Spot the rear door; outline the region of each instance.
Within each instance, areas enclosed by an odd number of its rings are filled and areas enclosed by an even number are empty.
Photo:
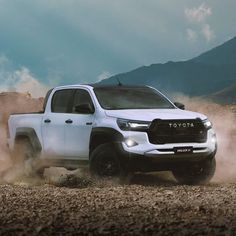
[[[89,145],[91,132],[94,120],[94,114],[81,114],[76,111],[75,107],[81,105],[86,104],[90,104],[90,106],[94,108],[94,104],[93,103],[92,98],[88,90],[84,89],[76,89],[74,95],[74,96],[71,114],[68,116],[69,122],[65,126],[65,155],[74,159],[79,159],[81,160],[88,159],[89,155]]]
[[[59,90],[54,93],[51,102],[51,108],[49,111],[45,111],[44,116],[42,122],[42,131],[44,150],[45,154],[52,156],[61,157],[65,155],[65,131],[66,121],[71,118],[71,106],[73,97],[74,89],[62,89],[64,90]]]

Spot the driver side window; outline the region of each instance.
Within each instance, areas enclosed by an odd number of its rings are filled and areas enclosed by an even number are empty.
[[[74,95],[74,99],[72,109],[72,113],[79,113],[76,111],[76,107],[82,105],[88,104],[92,107],[90,108],[94,108],[94,106],[91,98],[89,93],[85,90],[81,89],[77,89]]]

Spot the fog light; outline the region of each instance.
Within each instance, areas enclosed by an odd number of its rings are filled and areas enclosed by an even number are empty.
[[[138,145],[138,143],[131,139],[125,139],[125,143],[127,146],[128,147],[132,147]]]
[[[216,137],[212,137],[211,141],[213,142],[211,143],[216,143]]]
[[[212,144],[213,143],[216,143],[217,142],[216,135],[213,135],[211,139]]]

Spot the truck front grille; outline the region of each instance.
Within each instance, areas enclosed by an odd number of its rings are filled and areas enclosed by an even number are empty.
[[[179,143],[202,143],[206,142],[207,138],[207,130],[201,120],[201,119],[197,118],[199,119],[179,120],[163,120],[159,119],[153,120],[151,125],[148,131],[148,135],[150,143],[155,144]]]

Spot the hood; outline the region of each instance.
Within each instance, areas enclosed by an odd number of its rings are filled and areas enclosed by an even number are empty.
[[[154,120],[155,119],[172,120],[185,119],[194,119],[199,118],[203,120],[208,118],[203,114],[179,109],[129,109],[127,110],[107,110],[105,111],[106,115],[111,117],[127,119],[131,120],[150,121]]]

